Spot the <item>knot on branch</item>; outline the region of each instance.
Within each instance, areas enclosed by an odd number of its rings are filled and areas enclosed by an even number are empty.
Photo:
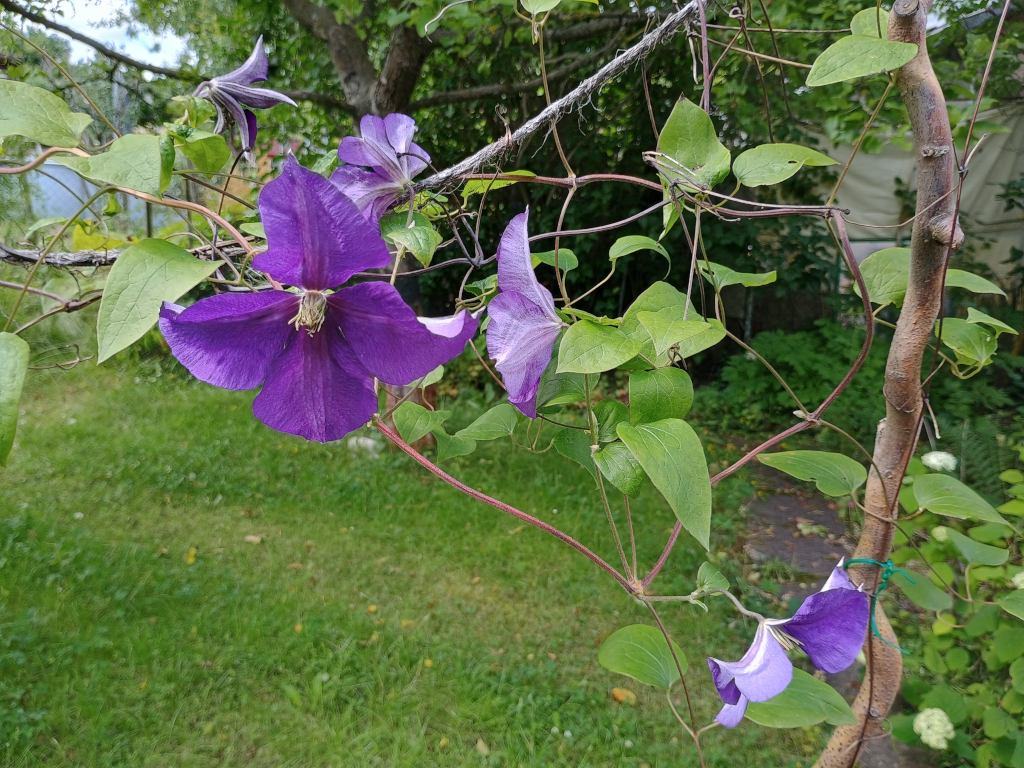
[[[959,250],[964,240],[964,234],[957,220],[956,222],[951,214],[936,217],[930,221],[927,230],[930,237],[935,241],[949,247],[953,250]]]

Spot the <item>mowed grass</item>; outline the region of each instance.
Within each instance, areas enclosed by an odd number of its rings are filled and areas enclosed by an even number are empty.
[[[608,632],[650,617],[592,565],[564,545],[442,485],[395,451],[373,460],[341,443],[323,447],[273,433],[250,418],[251,393],[226,393],[165,372],[162,364],[32,374],[15,451],[0,483],[0,761],[11,766],[693,766],[695,754],[659,695],[599,667],[595,649]],[[449,467],[456,475],[556,523],[614,560],[607,524],[585,473],[552,452],[535,456],[505,444],[488,446]],[[702,657],[709,653],[736,658],[752,630],[716,604],[709,615],[689,606],[666,608],[663,615],[691,660],[688,680],[702,724],[714,716],[715,698]],[[713,731],[705,737],[709,766],[808,766],[822,732],[780,732],[747,725],[731,733]],[[671,524],[670,512],[651,494],[636,505],[642,560],[652,562]],[[689,592],[702,553],[684,541],[658,585]],[[733,519],[746,491],[737,485],[716,514]],[[609,695],[615,685],[636,691],[637,705],[616,704]],[[724,526],[715,543],[722,550],[734,547],[735,525]]]

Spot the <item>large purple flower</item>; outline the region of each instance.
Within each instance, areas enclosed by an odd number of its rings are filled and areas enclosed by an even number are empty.
[[[748,702],[764,702],[783,692],[791,681],[793,668],[786,651],[796,646],[802,648],[815,667],[829,673],[842,671],[854,662],[865,639],[869,616],[869,595],[853,585],[840,561],[820,591],[808,597],[790,619],[771,619],[760,621],[753,642],[744,656],[737,662],[726,662],[708,657],[708,665],[724,705],[716,717],[718,723],[728,728],[736,727],[743,718]]]
[[[554,344],[564,324],[557,315],[552,294],[538,282],[533,269],[527,234],[528,210],[512,219],[502,235],[497,252],[499,293],[488,305],[489,321],[487,332],[487,348],[508,390],[509,401],[528,417],[534,418],[540,380],[550,360]]]
[[[393,113],[382,118],[374,115],[365,115],[360,122],[360,137],[344,137],[340,144],[337,155],[346,164],[335,172],[331,179],[366,215],[377,219],[405,193],[412,181],[429,163],[430,157],[420,146],[412,142],[416,127],[415,120],[403,114]]]
[[[253,403],[254,416],[272,428],[320,442],[334,441],[368,422],[378,406],[372,379],[395,385],[408,384],[460,353],[477,326],[476,320],[464,311],[452,317],[420,321],[391,284],[379,281],[359,283],[331,291],[360,271],[387,266],[391,258],[378,231],[332,183],[289,158],[280,177],[266,185],[259,196],[259,205],[268,241],[268,251],[257,256],[252,265],[298,291],[270,290],[253,293],[225,293],[202,299],[186,309],[166,303],[161,311],[160,328],[177,359],[199,380],[228,389],[263,388]]]
[[[228,73],[200,83],[195,92],[196,96],[209,99],[217,110],[216,132],[221,133],[230,122],[238,127],[242,150],[248,153],[254,147],[257,131],[256,115],[250,110],[269,108],[281,103],[297,106],[294,101],[284,94],[269,89],[252,87],[253,83],[266,81],[268,73],[268,60],[261,35],[249,57],[240,67]]]

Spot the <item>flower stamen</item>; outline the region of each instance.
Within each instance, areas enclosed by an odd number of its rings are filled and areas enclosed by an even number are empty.
[[[305,327],[311,337],[320,330],[324,322],[326,313],[326,297],[321,291],[305,291],[301,297],[298,311],[294,317],[289,320],[289,324],[293,326],[297,331]]]
[[[766,627],[769,632],[787,652],[793,649],[801,646],[800,641],[787,633],[778,625],[766,624]]]

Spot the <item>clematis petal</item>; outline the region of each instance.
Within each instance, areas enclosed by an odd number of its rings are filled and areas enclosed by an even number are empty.
[[[218,81],[246,84],[266,80],[268,73],[268,59],[261,35],[258,39],[251,54],[241,66],[234,70],[217,78]]]
[[[376,222],[398,198],[402,191],[402,187],[394,182],[372,171],[366,171],[354,166],[343,166],[335,171],[330,178],[331,182],[356,204],[364,216]]]
[[[412,138],[415,133],[416,127],[415,120],[409,116],[399,113],[390,113],[383,118],[383,125],[387,143],[399,154],[408,152],[412,144]]]
[[[360,137],[347,136],[343,138],[338,151],[339,159],[346,163],[369,167],[378,173],[398,183],[404,183],[408,181],[400,164],[397,150],[389,144],[384,118],[372,115],[366,115],[360,121]]]
[[[536,418],[536,402],[541,378],[551,359],[552,350],[562,327],[561,320],[551,318],[547,312],[522,294],[515,292],[502,292],[491,301],[488,307],[489,323],[486,334],[488,353],[496,362],[496,367],[501,374],[508,393],[509,401],[528,417]]]
[[[758,628],[751,646],[743,657],[737,662],[726,662],[713,658],[708,658],[708,665],[720,695],[727,704],[737,704],[740,693],[751,701],[759,702],[768,700],[785,690],[792,678],[792,664],[781,645],[772,635],[767,626],[762,623]]]
[[[784,632],[798,640],[814,666],[828,673],[843,671],[854,662],[865,640],[869,618],[869,594],[855,589],[840,588],[816,593],[808,597],[791,619],[771,621],[768,624],[780,626]]]
[[[297,106],[291,98],[274,90],[227,82],[218,82],[218,90],[230,95],[243,105],[252,108],[270,108],[282,103]]]
[[[844,564],[846,558],[841,558],[819,591],[822,592],[834,589],[858,589],[850,579]]]
[[[239,132],[241,148],[246,152],[252,148],[255,137],[250,131],[251,127],[244,108],[231,96],[218,90],[214,92],[213,100],[215,104],[224,110],[230,118],[232,123],[236,126]]]
[[[358,364],[352,351],[333,323],[328,322],[321,331],[312,335],[302,331],[293,334],[286,349],[277,358],[269,371],[262,390],[253,402],[253,414],[261,421],[273,429],[319,442],[338,440],[369,421],[378,406],[370,375]]]
[[[387,283],[378,281],[362,283],[344,288],[329,296],[327,300],[347,342],[352,348],[361,365],[383,382],[394,385],[408,384],[461,353],[467,342],[476,331],[477,320],[467,313],[460,313],[461,327],[457,330],[447,324],[442,334],[437,334],[419,320],[394,287]]]
[[[735,728],[743,719],[748,703],[748,699],[744,696],[740,695],[736,703],[731,704],[725,703],[715,718],[715,721],[726,728]]]
[[[282,352],[293,329],[287,324],[297,309],[298,296],[281,291],[268,291],[256,293],[224,293],[202,299],[186,309],[166,302],[160,312],[159,327],[176,358],[197,378],[207,383],[228,389],[251,389],[262,383],[275,357]]]
[[[497,252],[499,289],[503,292],[513,292],[521,294],[538,307],[551,319],[559,322],[551,293],[539,283],[533,269],[527,233],[528,210],[512,218],[502,235]]]
[[[323,290],[341,285],[359,271],[387,266],[391,257],[376,225],[366,220],[354,203],[329,181],[318,174],[303,167],[290,155],[280,176],[266,185],[259,196],[259,206],[268,241],[268,250],[255,258],[253,266],[286,284],[300,286],[308,290]]]

